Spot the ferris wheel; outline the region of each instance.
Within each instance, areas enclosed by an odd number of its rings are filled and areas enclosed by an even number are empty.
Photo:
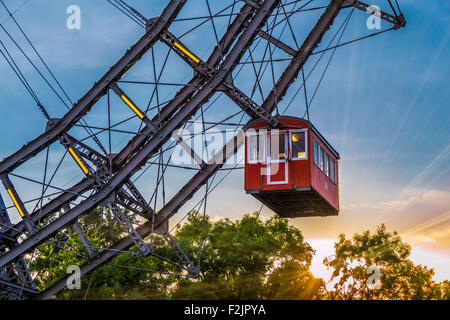
[[[80,250],[69,253],[74,264],[79,265],[81,277],[88,275],[122,253],[144,257],[153,256],[174,267],[181,276],[196,278],[202,272],[199,256],[189,256],[171,234],[170,219],[174,216],[206,211],[208,196],[220,189],[220,184],[235,169],[245,174],[245,190],[280,215],[289,217],[337,215],[339,210],[338,165],[339,154],[313,124],[309,114],[314,98],[336,49],[406,25],[397,1],[383,1],[376,7],[354,0],[286,0],[204,1],[168,0],[160,12],[140,12],[122,0],[106,0],[104,6],[114,6],[143,30],[135,42],[109,69],[100,79],[87,79],[93,86],[74,102],[13,13],[2,1],[0,6],[10,14],[12,22],[8,27],[1,25],[4,37],[0,39],[0,53],[41,112],[45,130],[40,135],[0,162],[0,289],[12,299],[50,299],[66,287],[68,274],[48,271],[53,267],[51,260],[36,266],[40,250],[68,250],[66,245],[78,245]],[[94,211],[102,226],[114,224],[123,230],[117,243],[92,242],[78,221]],[[29,81],[29,77],[18,65],[6,42],[14,45],[65,112],[52,112]],[[389,27],[361,34],[359,38],[346,40],[344,33],[355,16],[378,19]],[[155,250],[154,237],[162,238],[174,250],[171,256],[163,256]],[[47,273],[47,283],[36,285],[35,278]],[[20,43],[9,28],[19,29]],[[97,239],[104,237],[100,228]]]

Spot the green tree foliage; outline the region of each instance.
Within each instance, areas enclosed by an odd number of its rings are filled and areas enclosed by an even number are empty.
[[[342,234],[335,244],[335,255],[324,260],[324,264],[333,271],[334,290],[327,293],[324,280],[313,276],[310,270],[314,250],[305,241],[299,229],[288,224],[288,220],[275,216],[265,220],[256,213],[244,215],[239,221],[224,219],[214,221],[193,211],[185,223],[177,227],[173,233],[177,242],[196,265],[200,262],[201,272],[199,278],[191,279],[184,277],[180,268],[152,256],[141,258],[134,247],[130,253],[118,254],[113,260],[82,279],[82,290],[65,290],[57,296],[61,299],[304,299],[450,299],[449,280],[438,284],[432,280],[433,270],[420,265],[416,265],[408,259],[411,249],[407,243],[403,242],[396,232],[389,233],[383,224],[374,233],[365,232],[348,239]],[[87,262],[85,250],[71,228],[58,234],[38,250],[33,259],[30,270],[35,275],[38,288],[42,290],[64,276],[69,265]],[[100,252],[120,239],[124,234],[123,229],[110,213],[97,209],[82,218],[80,224],[92,245]],[[151,240],[156,254],[178,262],[177,255],[161,236],[154,235]],[[373,272],[367,272],[370,267],[379,269],[381,278],[380,289],[371,288],[369,279]],[[137,219],[128,213],[132,222]]]
[[[324,260],[324,264],[333,270],[332,280],[336,281],[335,291],[329,293],[328,298],[335,299],[438,299],[443,297],[438,284],[432,280],[433,270],[421,265],[415,265],[409,258],[411,248],[407,243],[403,242],[397,232],[389,233],[384,225],[380,225],[372,235],[369,231],[359,234],[355,234],[352,239],[347,239],[342,233],[339,237],[339,241],[335,245],[335,255]],[[381,280],[378,288],[374,288],[371,276],[375,273],[368,268],[372,266],[372,270],[376,268],[380,271]]]
[[[133,247],[129,253],[119,254],[109,263],[83,278],[81,284],[82,290],[65,290],[59,294],[58,299],[161,299],[166,298],[167,287],[175,282],[177,277],[156,272],[159,271],[180,271],[177,269],[165,264],[159,259],[151,256],[143,258],[137,254],[137,250]],[[43,246],[39,248],[37,256],[34,260],[31,271],[42,271],[36,279],[40,289],[50,285],[58,279],[67,275],[67,267],[73,264],[80,265],[87,261],[87,253],[72,227],[62,232],[57,234],[55,238],[50,240],[51,245]],[[125,235],[124,229],[110,211],[98,208],[80,219],[79,222],[95,253],[99,253],[111,246]],[[168,249],[162,239],[155,237],[153,243],[157,253],[162,254]],[[136,222],[137,218],[125,210],[124,212],[132,223]]]
[[[324,283],[322,279],[315,279],[309,270],[314,251],[305,241],[300,231],[294,227],[288,226],[288,220],[275,216],[264,222],[257,213],[250,215],[245,215],[241,220],[235,221],[225,219],[215,222],[192,215],[189,219],[188,223],[183,225],[176,233],[179,242],[191,251],[192,255],[201,260],[201,279],[196,281],[189,280],[181,281],[172,294],[172,298],[181,299],[308,299],[319,297],[324,289]]]
[[[448,280],[446,280],[441,283],[440,282],[441,297],[439,297],[443,300],[450,300],[450,281]]]
[[[162,270],[167,269],[160,260],[153,257],[147,257],[143,258],[133,254],[120,254],[112,260],[112,262],[100,268],[93,273],[85,277],[82,281],[82,290],[66,290],[62,292],[59,298],[66,299],[167,299],[166,293],[170,285],[175,282],[178,277],[172,276],[165,276],[148,270]]]
[[[36,273],[35,282],[38,289],[42,290],[49,286],[67,274],[67,268],[71,265],[79,265],[87,261],[87,252],[72,226],[58,233],[45,244],[39,247],[36,253],[27,259],[33,263],[29,263],[31,272]],[[89,241],[94,252],[99,252],[100,248],[112,245],[123,235],[123,230],[118,222],[109,211],[103,211],[99,207],[79,220],[82,229]],[[58,214],[55,214],[42,223],[46,224],[57,218]],[[135,216],[126,213],[131,221],[135,221]]]

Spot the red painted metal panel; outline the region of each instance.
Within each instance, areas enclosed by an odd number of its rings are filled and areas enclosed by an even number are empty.
[[[285,174],[287,179],[286,178],[287,183],[281,184],[272,184],[268,183],[268,171],[263,177],[263,186],[262,190],[265,191],[286,190],[290,190],[293,188],[292,171],[290,164],[290,162],[286,162],[288,163],[276,163],[271,165],[273,166],[277,164],[280,164],[279,171],[276,175],[272,175],[271,180],[272,182],[277,180],[277,178],[279,182],[282,178],[284,180]]]
[[[245,178],[244,180],[245,190],[260,190],[262,187],[261,172],[262,168],[262,164],[260,163],[249,163],[247,162],[248,152],[247,146],[248,142],[248,137],[245,137],[245,157],[244,174]]]
[[[261,181],[261,174],[260,174],[262,166],[259,162],[258,164],[246,164],[244,169],[245,173],[244,172],[245,178],[245,190],[259,190],[262,188]]]
[[[287,190],[291,190],[295,187],[311,187],[315,190],[328,202],[336,209],[339,210],[339,175],[338,160],[333,151],[328,148],[329,144],[316,134],[316,129],[310,127],[308,122],[293,118],[281,118],[281,130],[285,124],[285,130],[289,130],[293,127],[300,129],[307,129],[307,143],[308,159],[304,160],[286,160],[286,162],[276,163],[269,164],[273,170],[276,165],[280,166],[277,173],[271,175],[272,182],[275,181],[287,180],[286,184],[268,184],[267,168],[268,164],[264,163],[252,164],[247,163],[247,147],[245,151],[246,160],[245,169],[245,190],[260,190],[264,192],[270,191]],[[318,142],[328,156],[335,161],[335,183],[314,163],[314,141]],[[253,124],[248,129],[264,128],[267,122],[261,121]],[[287,166],[287,179],[284,179],[285,171],[285,166]]]
[[[310,167],[309,160],[312,154],[311,151],[310,144],[308,140],[308,160],[291,160],[290,164],[292,168],[292,175],[295,187],[304,187],[311,186]],[[304,129],[308,129],[308,125],[303,121],[296,119],[286,118],[288,119],[282,119],[282,123],[286,125],[300,128]],[[308,131],[308,138],[310,129]]]
[[[314,157],[311,158],[311,167],[312,187],[325,199],[335,208],[339,210],[338,175],[338,160],[333,154],[319,138],[311,131],[311,145],[314,149],[313,144],[315,140],[329,157],[335,161],[336,165],[336,183],[331,180],[321,169],[319,166],[314,163]]]
[[[287,161],[285,162],[272,162],[267,165],[268,170],[267,175],[267,184],[283,184],[288,180],[288,176],[287,171],[288,162]]]
[[[310,169],[309,160],[292,160],[291,163],[294,179],[294,183],[295,187],[304,187],[311,186]]]

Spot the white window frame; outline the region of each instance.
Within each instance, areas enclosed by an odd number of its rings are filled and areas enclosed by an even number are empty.
[[[266,147],[267,161],[266,163],[267,167],[267,184],[270,185],[276,185],[287,184],[289,179],[288,174],[289,146],[288,141],[286,141],[290,136],[287,131],[283,130],[281,130],[277,133],[281,133],[285,135],[285,151],[286,155],[285,159],[280,160],[279,158],[275,160],[271,160],[271,140],[272,136],[270,132],[267,133],[266,138],[266,143],[267,149]],[[285,171],[284,178],[286,178],[282,181],[272,181],[271,178],[271,163],[284,163]]]
[[[337,171],[338,161],[334,159],[334,158],[317,140],[313,138],[313,162],[321,171],[324,175],[328,177],[330,181],[332,181],[336,186],[337,184]],[[316,160],[314,148],[314,144],[317,144],[318,150],[318,152],[317,157],[318,155],[317,163],[314,161]],[[321,150],[323,151],[323,155],[322,160],[323,164],[323,168],[321,167],[321,163],[320,158]],[[334,177],[332,177],[332,172],[331,174],[333,168],[333,170]],[[332,169],[331,164],[332,162],[334,165]],[[325,161],[326,157],[328,161],[326,163]],[[327,171],[327,166],[328,168],[328,174]]]
[[[289,142],[290,140],[289,147],[289,153],[291,156],[290,160],[308,160],[309,153],[308,152],[308,130],[306,129],[296,129],[298,130],[294,130],[290,131],[289,136]],[[293,150],[292,134],[294,133],[298,133],[299,132],[304,132],[305,134],[305,157],[301,158],[297,157],[294,157]]]
[[[314,140],[313,138],[313,163],[318,167],[320,167],[319,155],[320,145],[315,138]],[[317,153],[316,155],[316,151],[317,149]]]
[[[328,177],[330,177],[330,169],[329,171],[330,163],[330,157],[328,152],[324,150],[324,168],[323,170],[324,174]]]
[[[271,157],[271,140],[272,134],[268,131],[266,138],[266,147],[267,145],[266,151],[267,163],[272,162],[270,163],[283,162],[287,162],[289,158],[289,150],[288,141],[286,141],[288,139],[289,135],[287,131],[285,130],[279,130],[278,132],[279,134],[283,134],[285,135],[285,159],[281,159],[281,161],[278,157],[275,161]]]
[[[265,132],[258,131],[254,130],[256,131],[251,131],[246,133],[247,155],[247,163],[250,164],[264,163],[266,159],[266,155],[267,135]],[[262,154],[262,159],[258,160],[250,160],[251,151],[250,153],[251,144],[249,143],[249,139],[247,139],[251,136],[259,136],[261,141],[264,143],[261,143],[263,150],[258,153],[258,154]]]
[[[319,144],[319,165],[318,165],[322,172],[326,172],[324,171],[325,165],[325,154],[326,152],[324,148]]]
[[[333,158],[331,156],[330,161],[330,165],[331,163],[333,164],[332,169],[330,166],[330,175],[329,177],[331,181],[335,184],[337,184],[336,173],[337,161]],[[333,177],[332,175],[333,173]]]

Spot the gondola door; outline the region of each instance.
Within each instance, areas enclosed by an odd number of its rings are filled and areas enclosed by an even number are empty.
[[[268,133],[267,138],[267,144],[268,148],[267,161],[266,182],[268,186],[275,185],[280,185],[288,183],[288,133],[284,131],[273,130]]]

